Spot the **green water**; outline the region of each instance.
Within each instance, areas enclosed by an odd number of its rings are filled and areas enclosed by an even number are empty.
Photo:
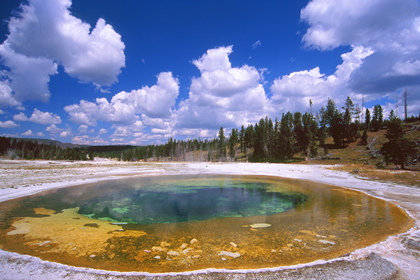
[[[306,200],[307,196],[299,192],[283,191],[270,191],[271,184],[266,182],[245,180],[236,177],[218,176],[182,177],[176,177],[121,180],[109,182],[104,182],[93,185],[72,187],[52,192],[45,195],[28,200],[20,210],[42,207],[48,209],[53,209],[58,212],[64,209],[79,207],[79,213],[95,219],[121,223],[139,224],[170,223],[193,221],[199,221],[218,218],[233,217],[266,216],[280,213],[293,208]]]
[[[297,193],[281,193],[267,192],[265,183],[236,183],[225,179],[222,186],[218,180],[212,179],[187,187],[180,182],[175,182],[169,185],[158,185],[148,186],[144,189],[136,190],[130,189],[102,196],[80,203],[79,213],[98,219],[110,218],[114,221],[142,224],[157,223],[167,223],[191,221],[198,221],[217,218],[230,217],[242,217],[262,215],[271,215],[283,212],[304,201],[305,195]]]

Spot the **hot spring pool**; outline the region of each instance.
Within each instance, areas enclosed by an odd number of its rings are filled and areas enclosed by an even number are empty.
[[[171,272],[187,271],[208,268],[242,269],[284,266],[337,257],[383,240],[388,236],[402,232],[411,227],[412,221],[403,210],[388,202],[374,198],[359,192],[312,182],[263,176],[190,175],[131,178],[52,190],[31,196],[0,203],[0,246],[5,250],[36,256],[42,259],[70,265],[120,271]]]

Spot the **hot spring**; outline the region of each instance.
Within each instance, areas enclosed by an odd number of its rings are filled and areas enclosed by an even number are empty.
[[[408,230],[413,223],[405,212],[389,202],[374,198],[359,192],[313,182],[262,176],[190,175],[130,178],[51,190],[35,195],[0,203],[0,249],[36,256],[42,259],[70,265],[117,271],[174,272],[211,268],[238,269],[251,269],[291,265],[338,257],[360,248],[382,241],[388,236]]]

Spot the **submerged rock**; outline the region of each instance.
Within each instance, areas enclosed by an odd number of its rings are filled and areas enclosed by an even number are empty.
[[[190,241],[191,246],[192,245],[199,242],[198,241],[198,240],[194,238]]]
[[[152,249],[152,251],[163,251],[164,249],[162,247],[158,246],[153,246]]]
[[[319,241],[319,242],[324,244],[335,245],[335,242],[330,241],[326,240],[323,240],[321,239],[317,241]]]
[[[191,248],[186,248],[188,249],[185,249],[181,252],[186,255],[191,253],[195,251]]]
[[[273,225],[266,223],[254,223],[256,224],[251,224],[250,227],[254,229],[259,228],[265,228],[270,227]]]
[[[242,255],[238,252],[231,252],[225,251],[221,251],[217,254],[220,256],[226,256],[234,258],[237,258],[241,256]]]
[[[172,251],[168,251],[167,254],[169,256],[173,257],[180,256],[180,253],[176,251],[170,250]]]

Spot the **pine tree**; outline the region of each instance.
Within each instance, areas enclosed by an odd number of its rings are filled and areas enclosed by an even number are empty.
[[[226,145],[225,140],[224,131],[223,127],[221,127],[218,134],[219,138],[219,156],[223,161],[226,156]]]
[[[232,129],[232,131],[230,137],[228,141],[229,147],[229,156],[233,159],[235,159],[236,153],[236,145],[238,141],[238,130],[236,129]]]
[[[368,143],[368,139],[367,130],[364,130],[362,136],[360,144],[363,145],[367,145]]]
[[[240,152],[245,152],[245,148],[243,147],[245,147],[244,143],[245,137],[245,129],[243,124],[241,127],[241,129],[239,133],[240,150]]]
[[[246,156],[246,157],[248,161],[248,149],[250,149],[254,144],[254,137],[255,131],[253,126],[249,124],[245,130],[244,137],[244,152]]]
[[[279,152],[280,140],[280,123],[276,117],[274,124],[273,133],[271,142],[270,153],[270,160],[274,162],[278,162],[279,160],[279,155],[278,157]]]
[[[377,131],[382,127],[383,119],[383,110],[381,105],[375,105],[374,108],[372,120],[371,125],[371,127],[373,131]]]
[[[349,96],[348,96],[345,102],[345,107],[342,109],[348,110],[350,115],[350,117],[351,119],[351,115],[354,115],[355,113],[355,106],[353,102]]]
[[[274,144],[274,127],[271,117],[269,120],[267,116],[265,120],[266,124],[266,129],[265,136],[267,140],[265,150],[266,161],[271,161],[273,157],[273,153],[272,155]]]
[[[255,130],[254,149],[252,159],[254,161],[258,162],[262,162],[266,160],[266,149],[267,145],[266,128],[266,124],[264,119],[261,119],[258,124],[255,125]]]
[[[302,114],[299,112],[295,112],[293,115],[293,129],[294,139],[296,144],[294,146],[294,153],[298,153],[302,152],[303,147],[302,145],[303,143],[302,142],[304,135],[304,133],[302,123]]]
[[[330,99],[328,99],[327,106],[322,115],[321,116],[321,121],[324,126],[330,128],[332,125],[334,118],[335,118],[338,111],[336,108],[336,106],[334,100]]]
[[[351,106],[346,106],[344,115],[343,119],[344,123],[343,125],[345,142],[350,143],[355,141],[358,136],[358,123],[354,123],[352,122],[352,118],[351,116],[354,111],[354,107],[353,105]],[[351,98],[350,101],[351,103]],[[347,100],[346,103],[348,102]]]
[[[304,144],[306,152],[306,156],[309,161],[310,156],[311,157],[316,156],[318,147],[315,140],[318,130],[317,124],[315,120],[312,115],[312,114],[305,113],[302,118],[303,123],[304,135]]]
[[[371,117],[369,109],[366,109],[365,124],[365,128],[366,130],[370,130],[371,122]]]
[[[287,114],[283,115],[280,124],[280,136],[279,151],[278,156],[281,161],[288,160],[292,158],[294,153],[293,150],[294,143],[293,130],[293,116],[289,111]]]
[[[394,117],[388,121],[388,130],[387,128],[386,136],[389,141],[382,146],[380,152],[384,157],[384,159],[387,164],[392,163],[400,165],[401,169],[405,169],[405,164],[412,158],[417,156],[418,152],[415,144],[404,137],[405,135],[403,128],[401,119]]]
[[[353,133],[351,125],[351,116],[350,109],[346,107],[343,119],[343,125],[344,135],[343,135],[346,140],[344,141],[348,142],[352,142],[353,136],[354,133]]]
[[[344,138],[345,140],[345,127],[344,118],[342,114],[336,110],[332,120],[330,131],[334,141],[335,145],[339,147],[343,147],[345,143]]]

